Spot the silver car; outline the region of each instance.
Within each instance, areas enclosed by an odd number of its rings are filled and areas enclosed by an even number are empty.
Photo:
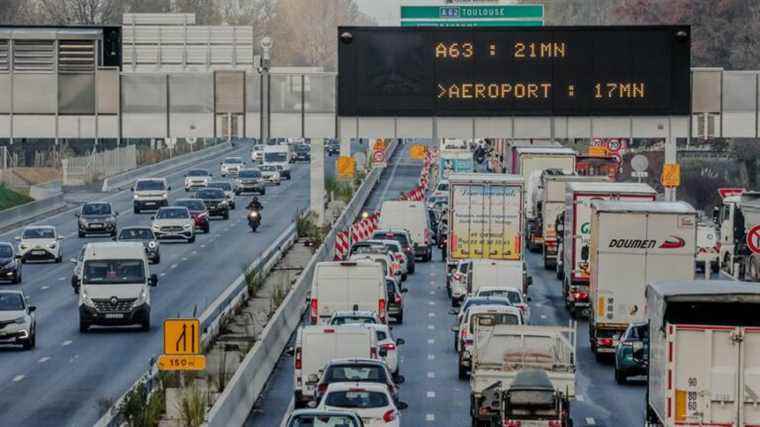
[[[0,293],[0,345],[21,345],[25,350],[29,350],[35,347],[36,343],[36,319],[35,315],[36,307],[28,304],[28,301],[21,290],[2,290]]]
[[[159,209],[156,215],[152,217],[153,222],[151,228],[157,239],[173,239],[184,240],[190,243],[195,242],[195,234],[194,221],[188,207],[170,206]]]

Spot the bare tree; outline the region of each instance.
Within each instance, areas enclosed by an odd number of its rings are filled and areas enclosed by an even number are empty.
[[[88,25],[99,24],[116,24],[120,23],[120,17],[118,12],[120,11],[120,0],[37,0],[37,11],[42,22],[48,24],[84,24]]]

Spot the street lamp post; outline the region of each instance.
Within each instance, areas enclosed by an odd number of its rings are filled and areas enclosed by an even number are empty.
[[[271,51],[273,44],[271,37],[267,36],[261,39],[260,44],[262,51],[262,57],[260,71],[262,78],[262,109],[261,144],[268,144],[270,137],[270,98],[269,71],[271,64]]]

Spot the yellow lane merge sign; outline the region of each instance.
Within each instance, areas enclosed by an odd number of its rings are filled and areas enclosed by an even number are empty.
[[[206,357],[202,355],[167,355],[165,354],[160,356],[158,362],[159,370],[164,371],[193,370],[199,371],[206,369]]]
[[[356,162],[354,158],[349,156],[340,156],[336,162],[336,166],[339,178],[353,178],[355,175],[356,166]]]
[[[680,165],[676,163],[666,164],[663,167],[661,179],[661,184],[665,187],[674,188],[680,186]]]
[[[200,353],[200,327],[198,319],[168,319],[164,321],[164,355],[195,355]]]
[[[426,155],[426,146],[422,144],[415,144],[410,147],[409,151],[409,155],[411,159],[416,160],[424,160]]]

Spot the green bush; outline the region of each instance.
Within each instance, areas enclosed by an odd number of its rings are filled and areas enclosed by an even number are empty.
[[[180,414],[182,425],[186,427],[198,427],[202,425],[205,419],[208,398],[207,394],[203,392],[194,384],[186,389],[184,391],[180,401]]]
[[[130,427],[153,427],[157,426],[161,417],[165,410],[165,396],[163,386],[159,386],[157,390],[151,393],[145,383],[141,382],[126,395],[118,410],[120,415]]]
[[[8,209],[13,207],[27,203],[33,201],[34,199],[24,194],[19,193],[10,189],[4,185],[0,185],[0,210]]]

